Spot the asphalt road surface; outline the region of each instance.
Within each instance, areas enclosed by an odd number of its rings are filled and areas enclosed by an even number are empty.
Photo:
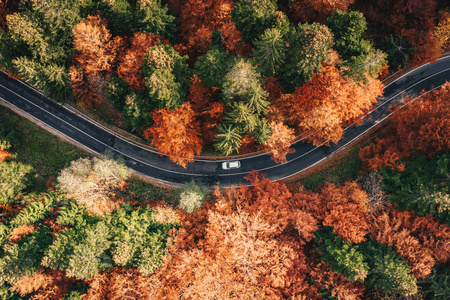
[[[0,99],[6,102],[18,112],[25,113],[52,128],[56,131],[70,139],[83,145],[99,155],[111,152],[116,156],[122,157],[128,167],[144,175],[157,180],[173,184],[180,184],[193,180],[209,185],[218,185],[222,187],[243,183],[248,184],[244,178],[251,170],[256,170],[273,180],[288,178],[305,170],[321,162],[335,152],[367,133],[370,129],[389,115],[389,105],[397,102],[406,95],[417,95],[423,90],[429,90],[433,87],[439,87],[450,79],[450,57],[443,57],[435,63],[424,65],[407,73],[387,85],[384,90],[384,96],[379,98],[375,111],[370,112],[361,125],[346,128],[343,139],[335,145],[315,147],[300,140],[292,145],[296,152],[287,156],[287,164],[275,164],[267,154],[239,158],[241,165],[240,169],[228,170],[222,169],[222,162],[227,160],[208,160],[196,159],[185,168],[177,165],[169,160],[167,156],[161,155],[143,146],[116,135],[93,122],[68,110],[59,104],[48,99],[22,82],[9,78],[6,73],[0,72]]]

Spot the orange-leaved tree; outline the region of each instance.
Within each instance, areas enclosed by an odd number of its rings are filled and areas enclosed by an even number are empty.
[[[162,154],[168,155],[171,160],[180,165],[186,167],[187,163],[193,161],[194,154],[200,154],[202,147],[202,142],[199,131],[199,124],[195,120],[195,114],[189,102],[185,102],[182,106],[173,110],[166,109],[166,108],[154,110],[151,114],[154,123],[152,127],[144,130],[144,134],[147,139],[152,137],[152,144],[157,147],[159,152]]]
[[[361,189],[357,183],[353,182],[349,182],[342,186],[336,186],[332,184],[323,187],[321,191],[322,203],[321,212],[322,210],[323,225],[333,227],[334,232],[342,237],[345,241],[349,241],[353,243],[359,243],[366,240],[365,236],[368,232],[369,226],[368,220],[369,212],[366,206],[367,194]]]
[[[450,49],[450,12],[444,11],[442,11],[440,15],[440,20],[433,33],[433,35],[439,42],[440,48],[444,51],[449,51]]]
[[[72,278],[66,277],[63,271],[48,269],[46,270],[40,270],[34,274],[20,277],[19,280],[14,283],[10,289],[22,296],[26,296],[27,294],[34,293],[32,299],[62,299],[68,292],[68,290],[76,284],[76,279]]]
[[[145,79],[142,73],[142,65],[144,56],[147,54],[147,49],[152,47],[161,43],[168,45],[169,43],[167,40],[163,39],[157,35],[152,33],[144,33],[136,32],[130,40],[130,46],[124,52],[119,54],[119,62],[117,68],[117,75],[129,84],[130,88],[136,90],[145,90]]]
[[[137,270],[133,268],[127,270],[122,268],[115,267],[109,272],[102,271],[95,276],[88,280],[86,282],[89,288],[84,296],[87,299],[109,299],[113,300],[130,299],[175,299],[177,296],[169,297],[173,295],[163,294],[161,281],[155,276],[144,276]]]
[[[437,262],[446,263],[450,262],[450,226],[437,222],[434,217],[430,215],[424,216],[418,216],[413,213],[413,211],[397,210],[392,210],[392,218],[400,220],[404,226],[410,230],[412,235],[418,239],[422,246],[429,249],[434,258]]]
[[[388,166],[401,170],[405,167],[397,161],[402,158],[411,158],[414,150],[428,158],[433,157],[434,153],[438,151],[446,151],[450,150],[450,103],[448,99],[450,96],[450,83],[447,83],[437,90],[426,94],[420,99],[408,104],[405,108],[395,111],[389,120],[386,130],[379,139],[372,144],[360,150],[359,156],[369,169],[380,169],[384,166]],[[409,97],[406,101],[412,101]]]
[[[217,87],[210,87],[203,84],[198,76],[194,75],[191,79],[191,83],[186,100],[190,102],[193,111],[194,111],[197,118],[200,122],[201,134],[204,144],[207,145],[212,143],[218,130],[217,127],[222,118],[222,114],[225,108],[224,103],[219,102],[218,91]]]
[[[354,123],[359,124],[361,116],[372,108],[378,96],[382,95],[383,85],[378,79],[367,78],[367,84],[357,83],[350,78],[344,79],[337,68],[334,66],[326,66],[321,72],[317,72],[310,81],[296,88],[293,94],[284,94],[275,102],[275,106],[279,108],[284,114],[288,123],[297,128],[298,133],[306,136],[307,140],[316,145],[336,143],[342,138],[344,132],[343,126]]]
[[[0,162],[4,162],[5,161],[13,155],[9,152],[0,148]]]
[[[74,48],[80,52],[74,56],[75,64],[70,67],[70,75],[72,87],[75,96],[88,106],[93,106],[98,105],[106,99],[106,87],[112,73],[112,69],[118,52],[123,45],[123,40],[119,37],[113,38],[107,27],[107,21],[96,14],[95,16],[88,16],[85,21],[81,22],[72,29]]]
[[[289,284],[288,276],[293,265],[293,260],[297,255],[293,249],[272,236],[278,230],[263,220],[259,214],[251,214],[238,210],[224,213],[212,211],[208,212],[208,223],[206,228],[205,249],[194,249],[176,252],[164,277],[164,285],[177,290],[177,294],[184,299],[228,299],[232,294],[244,299],[282,299],[281,290]],[[228,205],[219,201],[218,205]]]
[[[311,267],[312,270],[310,274],[313,279],[313,286],[317,288],[317,290],[321,290],[325,289],[330,291],[332,296],[336,297],[338,299],[354,300],[358,300],[362,299],[365,289],[365,284],[357,280],[353,281],[345,278],[343,275],[336,272],[330,269],[329,265],[324,261],[313,265]]]
[[[294,130],[288,127],[282,123],[272,121],[270,125],[272,132],[270,137],[268,141],[264,145],[264,151],[271,155],[272,160],[278,163],[285,163],[287,162],[286,158],[287,154],[296,152],[290,146],[295,140]]]
[[[0,0],[0,30],[7,30],[7,26],[6,17],[9,14],[11,14],[18,11],[19,5],[20,0]]]
[[[182,227],[190,232],[180,231],[174,241],[174,246],[171,250],[172,258],[165,265],[160,274],[167,294],[182,296],[187,299],[204,299],[227,298],[231,295],[237,295],[244,299],[282,299],[305,293],[310,289],[306,279],[307,261],[293,224],[296,217],[305,217],[315,224],[314,219],[308,213],[292,215],[289,201],[291,193],[283,182],[274,182],[254,172],[248,178],[252,183],[252,187],[244,186],[233,189],[222,190],[216,189],[211,202],[204,203],[209,209],[202,208],[194,212],[198,216],[184,219]],[[315,226],[299,226],[300,231],[305,231],[304,236],[310,239]],[[193,238],[186,237],[193,234]]]
[[[180,29],[183,40],[183,44],[176,47],[184,54],[189,54],[190,62],[194,62],[197,56],[201,55],[207,52],[212,42],[214,29],[222,33],[221,39],[226,50],[232,53],[249,53],[248,49],[240,43],[242,39],[241,33],[236,28],[231,18],[231,12],[234,7],[234,1],[230,0],[190,0],[188,1],[182,1],[173,6],[179,8],[179,18],[181,25]]]

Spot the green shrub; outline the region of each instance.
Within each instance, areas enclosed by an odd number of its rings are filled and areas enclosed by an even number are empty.
[[[32,167],[18,162],[12,161],[7,161],[0,163],[0,204],[5,204],[13,202],[17,200],[23,194],[23,190],[27,187],[27,183],[28,179],[27,175],[32,171]]]
[[[66,269],[69,265],[70,256],[73,252],[75,246],[83,237],[83,233],[78,230],[72,228],[70,229],[64,229],[57,233],[55,238],[53,242],[44,253],[44,256],[41,262],[42,266],[47,267],[53,269],[58,269],[62,271]]]
[[[44,251],[50,244],[52,239],[51,232],[48,228],[44,227],[23,238],[19,242],[12,244],[5,244],[3,248],[4,252],[3,256],[0,259],[0,283],[6,282],[11,284],[17,281],[20,277],[34,274],[39,270]]]
[[[114,266],[111,258],[107,252],[111,245],[110,228],[103,222],[101,221],[85,229],[86,238],[74,246],[73,251],[70,257],[66,270],[66,275],[69,277],[74,277],[81,280],[88,279],[98,274],[102,270],[109,270]]]

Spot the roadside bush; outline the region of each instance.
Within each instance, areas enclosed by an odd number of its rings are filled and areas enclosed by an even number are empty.
[[[185,184],[180,188],[179,195],[180,202],[179,205],[182,209],[191,214],[195,209],[200,208],[204,201],[209,191],[207,187],[198,184],[193,181]]]

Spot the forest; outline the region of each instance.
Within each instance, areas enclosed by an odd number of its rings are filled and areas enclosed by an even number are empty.
[[[93,157],[45,133],[5,109],[0,107],[0,299],[403,299],[450,299],[450,82],[431,92],[405,98],[382,128],[333,161],[293,181],[273,181],[254,171],[246,176],[249,184],[228,189],[210,188],[191,181],[176,189],[155,186],[139,179],[116,156]],[[31,84],[53,100],[72,105],[106,123],[131,132],[182,167],[193,161],[195,155],[231,155],[265,151],[276,163],[284,163],[292,142],[301,136],[314,145],[329,145],[341,140],[345,127],[359,124],[361,116],[372,109],[383,92],[383,79],[435,60],[450,49],[450,7],[445,0],[401,0],[395,1],[329,0],[1,0],[0,5],[0,69]]]

